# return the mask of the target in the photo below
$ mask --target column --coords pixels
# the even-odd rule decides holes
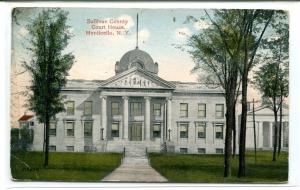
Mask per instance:
[[[105,96],[101,96],[101,107],[102,105],[101,113],[102,115],[101,119],[102,127],[101,127],[103,131],[102,135],[103,135],[101,139],[105,139],[104,140],[106,139],[107,129],[107,105],[106,101],[107,97]]]
[[[176,128],[172,129],[172,118],[171,120],[172,112],[172,101],[171,97],[168,97],[167,100],[167,132],[170,128],[171,129],[170,140],[171,142],[172,140],[172,133],[176,132],[174,131],[172,130],[176,130],[174,129]]]
[[[270,146],[268,147],[273,148],[273,122],[269,122],[269,138],[270,136],[269,141],[270,139],[269,143],[270,141]]]
[[[163,137],[164,132],[163,134],[164,128],[165,123],[161,123],[160,128],[161,126],[160,131],[161,129],[161,135],[160,140],[162,144],[163,140],[164,142]]]
[[[125,96],[121,98],[123,99],[123,136],[124,140],[128,140],[128,113],[129,109],[128,108],[128,98],[129,97]]]
[[[257,137],[258,142],[257,144],[257,148],[262,148],[263,146],[263,123],[258,121],[257,124],[257,130],[258,128],[257,132],[257,136],[258,138]]]
[[[150,97],[145,97],[145,138],[146,136],[145,140],[148,141],[150,140]]]

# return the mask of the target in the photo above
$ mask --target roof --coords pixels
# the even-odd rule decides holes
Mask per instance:
[[[255,115],[259,115],[264,116],[270,115],[273,116],[273,113],[274,115],[272,108],[270,106],[264,105],[262,105],[254,109]],[[284,107],[283,108],[283,115],[289,115],[289,111],[288,108]],[[247,113],[247,115],[251,115],[253,114],[253,110],[249,110]],[[278,113],[279,115],[279,110]]]
[[[25,115],[27,114],[24,115],[21,117],[20,118],[18,121],[27,121],[33,117],[33,115]]]
[[[138,87],[136,86],[143,87],[141,84],[142,79],[144,82],[145,80],[150,81],[155,87],[153,88],[159,88],[174,89],[175,87],[175,85],[174,84],[167,81],[150,72],[143,69],[137,67],[133,67],[104,81],[101,85],[100,87],[110,87],[110,88],[114,87],[114,84],[117,87],[124,87],[126,88],[130,86],[118,83],[118,81],[122,83],[122,79],[123,81],[125,76],[126,79],[124,80],[130,80],[131,78],[137,81],[140,81],[139,85],[132,85],[131,88]],[[153,86],[152,84],[151,86],[147,86],[146,88],[152,88]]]
[[[192,82],[169,81],[164,80],[158,76],[152,73],[139,68],[132,68],[112,77],[106,80],[68,80],[66,86],[62,89],[65,90],[89,90],[93,91],[106,86],[106,84],[110,83],[126,75],[135,71],[138,71],[146,75],[152,79],[150,80],[157,81],[167,86],[167,88],[172,89],[174,89],[176,93],[177,92],[182,93],[180,92],[189,93],[224,93],[224,90],[220,87],[217,86],[213,87],[202,83]]]
[[[116,69],[115,67],[116,74],[122,73],[123,72],[133,67],[138,67],[143,69],[149,72],[156,74],[158,73],[158,64],[154,62],[152,58],[148,53],[137,48],[136,48],[125,53],[122,57],[119,62],[116,63]]]
[[[211,86],[213,85],[207,86],[207,85],[203,83],[193,82],[188,82],[172,81],[168,81],[176,86],[175,91],[176,92],[180,92],[197,93],[224,93],[224,91],[221,87],[217,86]]]

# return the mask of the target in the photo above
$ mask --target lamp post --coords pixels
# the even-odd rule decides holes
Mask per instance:
[[[171,129],[168,129],[168,141],[170,141],[170,135]]]
[[[104,140],[103,136],[103,132],[104,128],[101,128],[101,140]]]

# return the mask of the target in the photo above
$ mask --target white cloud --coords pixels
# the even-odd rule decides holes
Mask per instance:
[[[141,30],[138,32],[139,41],[140,43],[144,43],[147,42],[150,36],[150,33],[148,29],[145,28]]]
[[[203,20],[200,20],[196,22],[193,24],[193,27],[197,30],[208,29],[210,26],[211,25],[207,22]]]
[[[125,29],[128,29],[135,25],[135,22],[134,22],[132,17],[128,15],[122,15],[116,19],[121,20],[127,20],[127,24],[125,25]]]
[[[190,29],[186,27],[181,27],[183,28],[177,28],[175,31],[175,37],[176,39],[180,39],[184,40],[190,36],[191,34]]]

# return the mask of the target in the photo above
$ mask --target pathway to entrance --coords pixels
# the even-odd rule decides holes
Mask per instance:
[[[149,165],[148,160],[146,157],[134,157],[128,156],[123,159],[123,163],[116,169],[111,173],[104,178],[103,177],[102,181],[111,182],[118,182],[116,181],[123,182],[167,182],[167,179],[165,178],[156,171]]]

